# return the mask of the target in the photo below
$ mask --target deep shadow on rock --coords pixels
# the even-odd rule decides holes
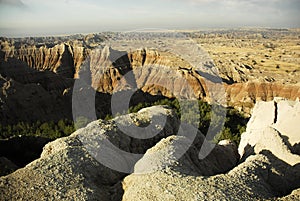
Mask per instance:
[[[50,142],[50,139],[46,138],[38,137],[32,137],[25,136],[21,137],[16,137],[8,139],[2,140],[0,140],[0,156],[8,159],[18,166],[19,167],[23,167],[34,160],[38,158],[39,158],[44,146],[49,142]]]
[[[0,176],[4,176],[9,174],[13,172],[19,168],[18,166],[11,161],[5,157],[2,157],[1,155],[0,160]]]

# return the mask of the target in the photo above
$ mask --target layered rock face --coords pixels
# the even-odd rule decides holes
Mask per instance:
[[[207,87],[211,79],[202,72],[200,68],[191,67],[190,65],[174,55],[164,52],[158,52],[157,50],[145,49],[130,53],[123,52],[119,52],[106,46],[101,52],[92,56],[93,60],[99,58],[103,58],[91,64],[91,68],[92,86],[99,91],[111,93],[118,90],[126,89],[129,85],[140,88],[144,91],[153,95],[161,94],[170,98],[178,97],[203,99],[209,102],[212,88]],[[300,87],[299,83],[288,83],[284,84],[280,82],[269,81],[259,78],[263,76],[258,73],[257,81],[253,79],[229,84],[224,81],[223,86],[227,96],[224,98],[229,106],[232,106],[250,115],[251,110],[256,102],[261,100],[266,101],[270,101],[277,97],[283,97],[291,100],[295,100],[300,97]],[[126,79],[119,81],[128,71],[132,71],[134,76],[134,84]],[[109,56],[110,54],[115,55],[120,55],[114,63]],[[187,84],[192,90],[192,95],[188,90],[184,91],[182,86]],[[223,77],[225,69],[221,70],[219,76]],[[240,76],[246,76],[245,73],[241,73]],[[178,80],[178,77],[183,78]],[[168,88],[163,87],[168,85]],[[188,82],[183,82],[183,80]]]
[[[213,78],[207,76],[201,67],[193,66],[179,56],[157,49],[146,48],[134,49],[130,51],[121,51],[122,47],[113,47],[105,46],[105,37],[115,37],[107,35],[92,34],[85,36],[75,36],[51,38],[1,39],[1,60],[11,66],[12,58],[23,61],[31,68],[41,71],[50,71],[63,77],[72,78],[79,78],[83,73],[90,78],[90,85],[99,92],[111,94],[115,91],[136,87],[140,88],[144,92],[153,95],[162,95],[168,97],[200,98],[211,102],[209,83]],[[219,72],[219,77],[223,79],[223,85],[226,92],[224,99],[228,104],[248,114],[256,102],[260,100],[269,101],[276,97],[282,97],[294,100],[300,96],[299,85],[299,64],[294,50],[281,52],[284,44],[288,44],[292,49],[295,40],[288,31],[286,38],[291,38],[290,42],[279,34],[278,45],[270,46],[268,39],[253,39],[252,32],[243,32],[242,36],[234,34],[230,37],[237,37],[235,43],[231,45],[232,39],[228,38],[226,34],[222,35],[220,40],[216,35],[198,36],[192,38],[204,46],[212,57]],[[193,91],[193,95],[183,90],[182,86],[186,85],[185,79]],[[123,76],[130,72],[134,73],[134,81],[129,81]],[[214,63],[206,63],[208,68],[214,67]],[[210,41],[212,36],[217,37],[216,42]],[[260,51],[256,55],[253,51],[256,47]],[[26,75],[20,73],[19,77],[23,76],[28,79]],[[48,82],[56,84],[57,80]],[[274,70],[270,69],[273,64]],[[157,39],[157,43],[162,42]],[[261,57],[261,62],[257,61]],[[221,40],[223,36],[225,41]]]
[[[212,79],[201,72],[201,68],[192,67],[187,62],[183,61],[178,57],[166,52],[160,52],[156,50],[146,49],[142,49],[138,51],[128,53],[115,50],[109,47],[104,47],[103,49],[91,54],[91,62],[90,66],[92,85],[97,91],[112,93],[115,91],[123,90],[132,87],[137,87],[147,93],[154,95],[160,94],[170,98],[178,97],[189,98],[196,98],[205,100],[211,102],[211,97],[212,89],[207,86]],[[250,115],[251,110],[256,102],[261,100],[266,101],[270,101],[277,97],[283,97],[292,100],[296,100],[300,95],[300,90],[299,83],[285,83],[269,81],[259,78],[263,75],[257,74],[257,80],[252,79],[243,81],[240,83],[228,83],[224,82],[223,85],[227,97],[223,97],[229,106],[232,106]],[[129,72],[133,73],[133,79],[129,81],[121,78]],[[182,88],[187,85],[193,90],[191,92]],[[223,78],[224,69],[221,70],[219,76]],[[241,76],[246,76],[245,73],[241,73]],[[111,58],[115,57],[119,59]]]
[[[15,124],[19,122],[28,122],[30,123],[40,121],[42,122],[47,121],[52,121],[56,122],[62,119],[72,119],[72,92],[75,80],[71,78],[66,77],[62,74],[57,73],[45,70],[31,68],[27,63],[13,57],[5,58],[5,53],[0,51],[0,84],[1,88],[0,99],[0,105],[1,111],[0,116],[1,120],[1,124]],[[97,109],[101,111],[99,114],[103,119],[109,112],[109,108],[101,106],[103,102],[107,102],[111,96],[94,91],[96,97]],[[86,88],[91,88],[90,86],[86,86]]]
[[[139,88],[144,92],[153,95],[162,95],[171,98],[177,97],[205,99],[207,95],[205,91],[206,84],[204,79],[197,71],[197,69],[193,68],[189,64],[178,57],[167,52],[159,52],[158,50],[148,49],[143,49],[132,52],[124,52],[112,49],[111,47],[106,46],[102,49],[92,51],[88,69],[84,69],[90,71],[92,86],[98,91],[107,93],[111,93],[131,88]],[[192,89],[190,90],[183,91],[183,85],[188,85]],[[126,76],[127,73],[132,73],[132,77]]]
[[[228,104],[234,106],[235,108],[250,114],[252,109],[257,101],[272,101],[277,97],[281,97],[285,98],[289,100],[295,100],[300,97],[300,87],[299,83],[297,84],[287,84],[273,83],[269,83],[254,81],[256,82],[238,83],[230,85],[226,85],[226,93]]]
[[[295,148],[299,142],[299,133],[293,129],[299,121],[299,102],[280,101],[278,102],[261,102],[255,108],[246,133],[242,137],[242,142],[239,148],[242,157],[239,163],[238,147],[227,140],[221,141],[205,159],[199,159],[199,151],[204,141],[204,136],[198,132],[194,137],[192,133],[196,130],[186,125],[180,125],[178,119],[173,111],[163,106],[157,106],[144,109],[135,114],[121,116],[109,121],[100,120],[91,123],[86,127],[78,130],[70,136],[59,139],[46,145],[40,158],[11,174],[0,178],[0,190],[3,200],[32,199],[45,199],[49,197],[53,199],[76,200],[254,200],[295,200],[299,199],[300,178],[299,159]],[[277,140],[281,137],[281,143],[269,143],[258,135]],[[133,126],[137,126],[137,130],[142,129],[146,132],[134,132]],[[276,127],[277,131],[285,134],[280,135],[272,131]],[[145,139],[150,133],[155,133],[155,136]],[[255,139],[249,139],[249,131]],[[125,128],[130,128],[131,132],[127,132]],[[277,150],[288,150],[282,153]],[[264,109],[262,114],[259,108]]]
[[[0,62],[0,85],[2,89],[0,96],[1,113],[0,114],[2,124],[8,124],[23,121],[30,122],[34,122],[38,120],[43,121],[59,120],[65,118],[71,117],[71,108],[67,105],[71,104],[71,93],[64,93],[65,89],[70,89],[74,83],[73,80],[62,77],[61,76],[51,72],[40,72],[30,68],[24,63],[16,59],[9,58],[6,62],[2,60]]]
[[[102,36],[96,35],[79,36],[59,37],[30,38],[18,39],[9,39],[1,38],[1,51],[5,53],[3,58],[5,61],[9,58],[14,58],[22,61],[28,64],[28,66],[37,70],[42,71],[51,71],[69,78],[77,77],[77,74],[83,62],[89,53],[91,48],[98,45],[103,39]]]

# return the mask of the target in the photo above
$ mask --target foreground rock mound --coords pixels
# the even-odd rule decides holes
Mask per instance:
[[[150,149],[145,156],[158,147],[168,150],[165,154],[175,159],[174,164],[171,159],[169,164],[163,157],[152,159],[158,162],[151,171],[156,171],[155,167],[160,167],[159,163],[165,163],[163,167],[170,166],[180,171],[185,169],[187,174],[198,174],[211,175],[226,171],[235,166],[238,160],[237,149],[234,145],[220,145],[215,150],[208,158],[202,161],[198,160],[198,152],[195,152],[203,142],[204,138],[198,131],[195,142],[180,136],[174,136],[178,131],[179,120],[173,111],[161,106],[157,106],[144,109],[138,113],[118,117],[113,120],[106,122],[101,120],[90,123],[86,128],[80,129],[68,137],[59,139],[46,145],[40,159],[34,161],[23,168],[11,174],[0,179],[0,191],[1,197],[5,200],[17,200],[21,199],[30,200],[44,199],[49,198],[53,199],[76,200],[121,200],[123,193],[121,182],[128,173],[132,172],[135,164],[149,148]],[[147,139],[137,139],[124,134],[117,126],[117,121],[119,126],[131,126],[128,117],[140,128],[144,128],[151,122],[156,122],[154,126],[157,130],[152,132],[157,133],[154,138]],[[181,143],[180,139],[184,139],[182,142],[194,143],[184,156],[182,160],[176,161],[176,154],[173,154],[171,144],[163,144],[167,142]],[[129,172],[123,173],[107,167],[119,168]],[[144,167],[145,158],[139,162],[139,167]],[[214,159],[222,156],[222,164]],[[132,157],[128,157],[124,152],[131,154]],[[202,163],[206,168],[199,169]],[[187,169],[187,165],[192,165]],[[165,124],[161,125],[165,120]],[[157,143],[162,139],[161,143]]]
[[[300,165],[299,156],[293,148],[300,142],[298,130],[295,128],[299,119],[299,102],[282,101],[272,102],[262,102],[258,103],[253,112],[252,117],[248,125],[247,132],[242,135],[242,141],[239,150],[245,150],[245,153],[241,151],[243,159],[239,165],[227,173],[208,177],[202,176],[206,174],[205,170],[214,168],[213,163],[208,166],[204,163],[197,167],[189,158],[185,156],[176,161],[172,160],[172,156],[176,155],[176,149],[173,149],[173,144],[184,139],[170,137],[159,143],[153,148],[147,151],[145,155],[135,166],[135,172],[124,179],[123,185],[124,193],[123,200],[268,200],[272,199],[291,200],[299,200],[299,190],[293,190],[300,187]],[[153,152],[160,152],[160,157],[156,158],[152,157]],[[140,174],[141,170],[155,170],[146,174]],[[271,129],[275,127],[286,135],[284,137],[278,132]],[[222,157],[218,157],[209,161],[220,162]],[[284,195],[288,195],[286,197],[278,198]]]
[[[281,194],[287,192],[281,192],[281,190],[287,187],[295,187],[295,181],[299,180],[299,166],[297,170],[285,163],[279,160],[270,153],[266,152],[253,156],[249,157],[246,161],[227,173],[209,177],[197,176],[199,177],[184,175],[177,171],[167,168],[147,174],[132,174],[124,179],[123,186],[125,192],[122,200],[207,200],[256,200],[273,199]],[[289,182],[294,181],[294,186]],[[298,175],[294,174],[298,171]]]
[[[300,161],[297,161],[298,154],[290,149],[299,142],[297,132],[289,132],[288,128],[292,128],[294,123],[298,122],[299,102],[278,101],[269,103],[259,103],[254,110],[253,116],[249,122],[247,131],[242,137],[242,143],[238,149],[246,151],[241,162],[237,165],[240,157],[236,145],[227,140],[223,141],[216,145],[207,157],[200,160],[201,148],[205,139],[203,135],[194,128],[180,123],[174,111],[163,106],[158,106],[142,109],[137,113],[120,116],[108,121],[99,120],[91,123],[86,127],[78,130],[70,136],[59,139],[46,145],[40,158],[11,174],[0,178],[0,192],[2,200],[37,200],[41,199],[62,200],[185,200],[271,200],[279,199],[284,200],[295,200],[299,199],[300,177]],[[269,125],[271,118],[267,117],[272,114],[276,114],[276,123],[271,125],[286,135],[289,139],[289,146],[285,145],[286,152],[279,154],[269,143],[259,140],[259,135],[266,135],[271,138],[267,140],[278,139],[274,134],[279,134],[265,129]],[[275,110],[266,110],[262,114],[258,109],[262,104],[264,109],[272,108],[269,104],[275,105]],[[250,130],[256,142],[247,137]],[[256,131],[253,125],[262,125]],[[284,111],[289,111],[283,118]],[[287,125],[282,122],[289,120]],[[155,136],[148,137],[155,132]]]
[[[162,140],[153,147],[147,151],[145,155],[137,162],[134,168],[135,173],[142,174],[150,173],[158,171],[171,170],[178,172],[181,174],[198,176],[200,175],[205,176],[209,176],[214,175],[220,173],[226,172],[236,165],[238,161],[239,156],[237,152],[237,148],[235,144],[228,141],[223,141],[215,147],[209,155],[203,160],[199,160],[199,156],[200,148],[199,144],[192,144],[189,139],[183,136],[176,136],[172,135],[172,136]],[[204,136],[199,135],[202,139],[195,139],[201,141],[201,145],[204,140]],[[186,153],[182,152],[186,146],[190,146]]]

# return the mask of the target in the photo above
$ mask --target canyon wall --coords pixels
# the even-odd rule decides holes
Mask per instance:
[[[144,92],[153,95],[161,95],[166,97],[195,98],[211,101],[211,89],[207,85],[216,78],[201,71],[201,67],[192,66],[181,58],[171,53],[154,49],[145,48],[124,52],[102,44],[105,39],[103,35],[92,34],[85,36],[73,36],[73,37],[12,39],[1,38],[1,70],[3,94],[7,93],[8,86],[12,86],[10,82],[26,83],[28,89],[28,82],[35,86],[29,86],[38,89],[40,85],[47,91],[58,90],[59,96],[70,94],[72,89],[73,78],[77,79],[83,77],[96,91],[106,94],[111,94],[116,91],[132,88],[139,88]],[[249,115],[252,107],[259,100],[271,101],[275,97],[282,97],[293,100],[300,97],[299,82],[296,70],[290,74],[282,74],[281,79],[278,78],[278,70],[265,72],[252,65],[233,61],[225,63],[223,58],[215,58],[219,74],[214,74],[222,78],[226,94],[224,98],[229,106],[233,106]],[[121,78],[131,72],[134,78],[130,80]],[[292,79],[287,84],[283,81],[285,76]],[[214,67],[214,63],[207,63],[208,68]],[[182,86],[187,86],[191,88],[193,93]],[[214,53],[210,48],[209,53],[214,57]],[[26,72],[22,69],[22,65],[26,68]],[[28,73],[30,69],[35,70]]]

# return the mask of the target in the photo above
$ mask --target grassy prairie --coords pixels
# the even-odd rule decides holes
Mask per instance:
[[[243,65],[247,65],[253,77],[257,77],[271,76],[277,81],[284,79],[288,76],[291,83],[300,82],[299,72],[300,74],[300,31],[295,29],[282,31],[280,30],[258,30],[254,32],[243,31],[211,32],[204,34],[195,35],[194,38],[210,55],[219,69],[234,67],[238,68]]]

